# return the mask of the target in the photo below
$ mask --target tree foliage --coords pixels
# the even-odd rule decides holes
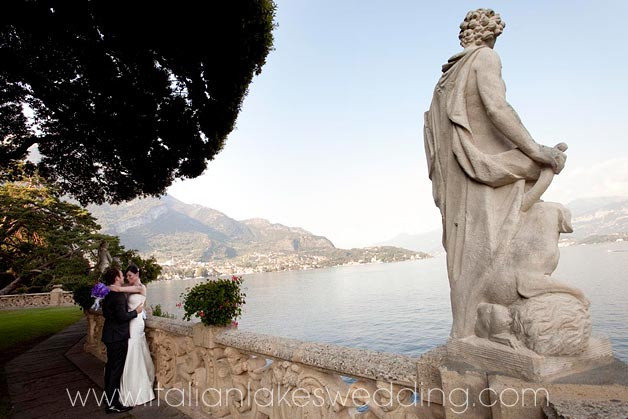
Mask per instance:
[[[108,242],[108,250],[113,258],[113,265],[118,267],[123,271],[128,266],[132,264],[136,265],[141,270],[141,280],[143,284],[147,284],[152,281],[157,279],[163,270],[153,255],[145,259],[134,249],[127,250],[120,242],[119,237],[102,234],[96,234],[91,238],[88,250],[89,254],[88,258],[95,264],[97,257],[97,249],[101,241],[104,240]],[[98,272],[93,272],[91,276],[96,280],[99,276]]]
[[[125,250],[124,246],[120,245],[119,238],[115,236],[103,235],[96,235],[91,242],[88,250],[90,254],[89,258],[94,262],[97,257],[97,248],[94,246],[104,240],[108,242],[108,248],[114,259],[113,265],[118,267],[123,271],[129,264],[135,264],[141,271],[141,279],[143,284],[147,284],[152,281],[158,278],[162,270],[161,266],[157,264],[156,259],[152,256],[146,259],[142,258],[135,250]],[[96,281],[100,279],[100,274],[93,269],[87,276],[83,276],[80,280],[70,283],[66,282],[66,286],[73,291],[74,300],[77,305],[86,310],[90,308],[94,303],[94,299],[91,295],[92,288]]]
[[[123,267],[132,262],[144,269],[143,282],[148,282],[158,276],[161,269],[153,258],[143,259],[133,250],[126,250],[120,245],[117,237],[98,234],[100,227],[86,209],[60,199],[57,191],[35,174],[30,174],[28,169],[18,165],[8,170],[0,184],[0,272],[2,279],[1,295],[17,290],[33,292],[46,291],[54,284],[63,284],[72,289],[79,284],[95,280],[99,276],[91,271],[96,261],[98,246],[102,240],[108,241],[110,252]]]
[[[31,147],[36,145],[42,157],[38,165],[42,175],[54,181],[61,192],[73,195],[81,204],[125,201],[136,197],[162,194],[175,178],[192,178],[200,175],[222,147],[228,134],[232,131],[244,97],[254,74],[259,74],[272,47],[275,6],[272,0],[232,0],[219,2],[183,1],[169,4],[144,1],[96,0],[16,0],[0,5],[0,168],[24,158]]]
[[[51,282],[55,277],[55,272],[62,273],[64,277],[73,276],[78,272],[85,273],[89,266],[82,254],[83,246],[98,228],[97,224],[85,209],[62,201],[47,187],[39,183],[35,177],[18,182],[8,182],[0,185],[0,269],[14,276],[16,280],[7,291],[10,291],[20,284],[39,285],[43,282]]]

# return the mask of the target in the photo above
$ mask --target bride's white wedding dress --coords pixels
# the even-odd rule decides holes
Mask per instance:
[[[141,405],[154,399],[153,385],[155,373],[154,365],[152,361],[148,345],[145,337],[144,328],[144,313],[142,313],[130,321],[129,325],[130,333],[130,338],[128,342],[128,349],[124,369],[121,380],[120,387],[120,398],[123,404],[127,406]],[[129,294],[127,302],[129,311],[135,309],[139,304],[144,302],[146,298],[143,294]]]

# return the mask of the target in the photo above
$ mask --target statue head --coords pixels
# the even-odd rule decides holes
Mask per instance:
[[[475,333],[477,337],[488,338],[492,335],[511,332],[512,318],[509,309],[503,305],[484,303],[479,303],[477,309],[477,318],[475,328]]]
[[[460,25],[459,37],[461,46],[465,48],[469,46],[486,44],[493,45],[495,40],[503,31],[505,24],[502,20],[499,14],[495,13],[492,9],[485,9],[481,8],[476,10],[468,12],[464,20]]]

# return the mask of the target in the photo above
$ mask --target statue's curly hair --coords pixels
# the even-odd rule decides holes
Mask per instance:
[[[511,305],[510,310],[513,320],[512,329],[516,337],[530,349],[541,355],[552,356],[574,356],[584,351],[587,347],[591,331],[591,322],[588,308],[574,296],[563,293],[549,293],[522,300]]]
[[[481,45],[482,42],[492,38],[497,38],[503,31],[505,24],[498,13],[496,13],[491,9],[485,9],[481,8],[476,10],[468,12],[464,20],[460,25],[459,39],[462,47],[466,47],[472,45]]]

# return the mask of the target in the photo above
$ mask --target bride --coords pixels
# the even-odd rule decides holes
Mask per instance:
[[[131,320],[129,324],[130,335],[126,359],[120,385],[120,398],[124,405],[131,406],[144,404],[154,399],[153,385],[155,373],[154,366],[145,336],[144,329],[145,312],[143,310],[142,314]],[[129,293],[127,301],[128,309],[133,310],[140,304],[146,301],[146,288],[141,282],[139,268],[132,263],[125,271],[125,277],[130,286],[111,286],[111,290]]]

